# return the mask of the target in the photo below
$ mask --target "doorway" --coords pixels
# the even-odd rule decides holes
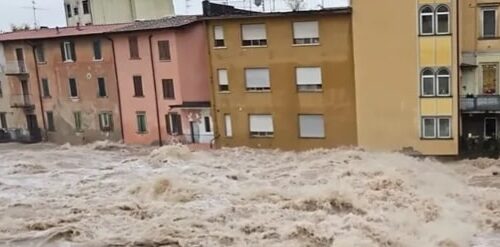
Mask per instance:
[[[28,105],[30,103],[29,100],[29,90],[28,81],[26,80],[21,80],[21,85],[22,93],[21,93],[25,104]]]
[[[199,124],[193,121],[190,122],[191,135],[191,139],[192,143],[199,143],[200,141],[200,129]]]
[[[24,59],[24,53],[22,48],[16,48],[15,52],[16,54],[17,63],[18,63],[19,72],[23,73],[27,71],[26,70]]]
[[[497,119],[495,118],[485,118],[484,123],[484,137],[487,138],[491,138],[496,139],[497,135]]]

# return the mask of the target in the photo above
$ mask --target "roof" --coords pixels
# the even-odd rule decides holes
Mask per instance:
[[[127,26],[115,29],[109,32],[127,32],[134,31],[151,30],[155,29],[174,28],[183,26],[188,25],[195,22],[199,20],[199,16],[185,15],[187,16],[172,16],[154,20],[138,21],[131,23]]]
[[[57,38],[79,36],[101,34],[109,32],[109,31],[128,26],[131,23],[127,23],[123,24],[97,25],[82,26],[51,28],[45,28],[33,30],[11,32],[0,34],[0,41],[30,40],[43,39]]]

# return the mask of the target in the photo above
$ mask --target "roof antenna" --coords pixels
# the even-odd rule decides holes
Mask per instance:
[[[23,7],[21,8],[32,9],[33,11],[33,17],[34,29],[38,29],[37,12],[39,10],[47,10],[43,8],[38,8],[36,5],[36,0],[33,0],[31,1],[32,5],[31,7]]]

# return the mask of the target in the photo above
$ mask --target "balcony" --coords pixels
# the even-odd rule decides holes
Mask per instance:
[[[465,112],[484,111],[500,111],[500,95],[475,95],[477,96],[467,97],[462,97],[460,101],[460,107],[461,111]]]
[[[8,61],[5,65],[4,67],[5,73],[8,76],[28,75],[28,71],[24,61]]]
[[[11,104],[11,108],[15,108],[32,109],[30,110],[34,109],[35,105],[32,102],[32,97],[31,95],[27,95],[21,94],[23,95],[11,95],[11,101],[10,99]]]

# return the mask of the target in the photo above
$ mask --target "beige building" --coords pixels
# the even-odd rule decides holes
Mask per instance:
[[[173,2],[172,0],[64,0],[64,6],[66,15],[67,25],[70,26],[96,24],[112,24],[129,22],[137,20],[142,20],[157,19],[168,16],[171,16],[175,14]]]

